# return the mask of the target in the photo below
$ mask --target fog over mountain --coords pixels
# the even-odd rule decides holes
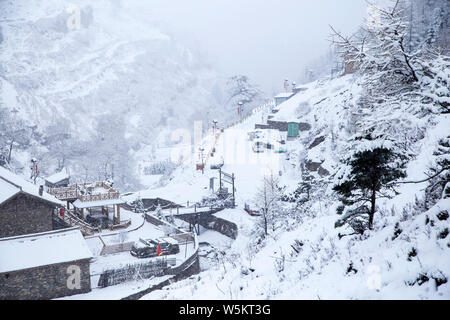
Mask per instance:
[[[172,36],[161,31],[142,16],[137,15],[134,7],[123,6],[120,1],[75,1],[43,1],[0,1],[1,40],[0,47],[0,106],[16,113],[17,117],[25,119],[37,135],[52,145],[51,141],[60,139],[61,133],[70,138],[70,144],[81,143],[84,148],[96,139],[121,142],[124,159],[127,163],[127,150],[139,151],[145,145],[167,145],[171,143],[168,133],[175,128],[191,128],[195,120],[203,120],[206,124],[222,113],[224,119],[232,117],[230,112],[223,113],[226,104],[223,89],[226,79],[218,75],[202,56],[196,54]],[[27,148],[28,154],[16,155],[23,160],[32,156],[43,159],[43,171],[54,171],[56,151],[42,145],[37,137],[33,140],[34,150]],[[107,121],[121,123],[121,129],[111,123],[111,132],[102,124],[103,137],[98,137],[100,123]],[[73,159],[64,155],[69,164],[76,167],[76,163],[70,163]],[[94,152],[90,159],[101,157],[99,153]],[[81,151],[73,157],[86,153]],[[91,168],[93,176],[96,169]]]

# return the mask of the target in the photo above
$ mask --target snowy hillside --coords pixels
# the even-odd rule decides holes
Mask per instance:
[[[66,152],[65,161],[72,166],[73,173],[81,174],[85,171],[76,156],[67,156],[68,150],[74,144],[85,144],[92,143],[99,131],[104,131],[106,142],[120,141],[124,158],[132,148],[135,153],[147,145],[156,147],[171,145],[170,132],[178,127],[192,130],[191,125],[194,120],[203,120],[207,124],[222,113],[222,96],[218,82],[222,81],[201,56],[197,56],[170,36],[153,27],[151,22],[138,15],[132,6],[125,6],[116,1],[0,1],[0,107],[14,111],[31,126],[37,125],[38,134],[45,140],[23,155],[14,152],[12,156],[21,161],[34,156],[43,162],[41,167],[47,174],[54,173],[56,163],[55,154]],[[70,136],[69,140],[61,141],[68,145],[65,151],[41,147],[53,139],[60,140],[61,135]],[[116,168],[124,166],[124,159],[115,163]],[[133,167],[130,174],[138,169]],[[202,112],[207,107],[210,112]],[[119,178],[118,183],[124,186]],[[96,174],[92,168],[92,176]]]
[[[281,203],[283,213],[269,237],[261,240],[258,226],[261,218],[248,216],[242,207],[256,198],[263,176],[272,170],[277,174],[281,171],[280,184],[286,191],[294,190],[301,179],[299,166],[309,160],[320,163],[323,168],[333,172],[343,151],[342,146],[351,134],[348,130],[351,106],[358,100],[362,88],[355,76],[346,77],[307,84],[308,89],[282,104],[274,119],[311,123],[311,131],[302,132],[298,140],[287,142],[288,154],[253,153],[246,134],[267,115],[267,110],[256,114],[241,124],[227,130],[220,138],[217,156],[225,156],[224,171],[236,173],[237,207],[220,213],[220,217],[238,223],[239,237],[217,257],[211,268],[193,277],[147,295],[146,299],[351,299],[449,299],[450,285],[446,281],[450,267],[449,238],[440,236],[449,226],[449,221],[438,214],[450,209],[449,199],[439,200],[430,210],[423,212],[414,207],[424,196],[425,184],[406,184],[399,188],[399,195],[389,200],[383,200],[379,205],[374,230],[358,235],[341,237],[345,230],[335,227],[337,202],[327,176],[322,179],[316,171],[312,173],[320,185],[310,201],[299,207],[289,203]],[[165,188],[140,192],[141,196],[160,195],[180,201],[197,200],[203,195],[207,195],[208,178],[218,175],[209,169],[204,174],[192,173],[192,166],[176,170],[173,179]],[[448,134],[450,118],[446,115],[437,117],[427,125],[423,139],[414,146],[418,153],[408,166],[408,180],[423,179],[425,170],[432,160],[432,151],[439,140]],[[227,157],[222,146],[229,146],[231,139],[236,139],[240,151],[236,158]],[[312,144],[318,137],[325,137],[316,147]],[[240,156],[246,157],[252,165],[246,165]],[[259,165],[254,165],[254,157],[258,157]]]
[[[306,69],[301,86],[284,79],[284,90],[269,100],[253,81],[259,81],[240,74],[223,76],[214,69],[200,46],[171,32],[153,15],[149,2],[113,0],[0,0],[0,166],[32,180],[62,200],[65,207],[47,209],[53,221],[83,227],[87,242],[95,257],[90,263],[91,290],[71,298],[224,299],[450,299],[450,25],[448,0],[380,0],[381,7],[369,4],[366,22],[350,36],[330,28],[331,51]],[[168,256],[173,255],[172,266],[141,277],[143,270],[128,263],[148,258],[148,268],[161,256],[160,237],[173,237],[162,243]],[[123,276],[100,281],[117,272]],[[261,35],[269,45],[274,45],[266,34]],[[34,215],[34,203],[27,208]],[[286,46],[295,40],[288,36]],[[279,47],[281,60],[285,50]]]

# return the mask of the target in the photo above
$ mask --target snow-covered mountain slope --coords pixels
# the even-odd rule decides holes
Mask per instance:
[[[131,13],[120,6],[120,2],[98,1],[76,1],[71,12],[69,2],[59,1],[2,1],[1,18],[2,22],[1,65],[3,103],[9,103],[10,108],[17,107],[21,113],[42,124],[61,122],[70,126],[80,134],[89,134],[96,116],[111,112],[125,117],[131,133],[154,132],[154,126],[160,128],[169,125],[179,126],[189,119],[189,114],[198,112],[215,98],[210,94],[215,78],[214,72],[193,57],[189,50],[181,46],[171,37],[151,27],[143,21],[135,19]],[[80,26],[69,27],[71,16],[80,10]]]
[[[222,80],[208,64],[204,57],[184,46],[172,36],[157,29],[152,22],[137,14],[133,6],[119,1],[94,1],[90,0],[68,1],[14,1],[2,0],[0,6],[0,106],[18,111],[17,116],[26,119],[30,125],[36,125],[41,133],[48,127],[55,126],[87,142],[94,135],[102,118],[110,114],[126,128],[123,134],[117,130],[109,135],[107,142],[121,138],[120,142],[133,148],[135,154],[146,145],[160,146],[171,145],[170,134],[176,128],[192,129],[193,120],[201,120],[209,124],[212,119],[222,114],[222,95],[218,82]],[[42,169],[52,173],[53,163],[42,163]],[[70,164],[75,175],[78,171],[75,164]],[[41,160],[40,153],[33,155]]]
[[[310,123],[311,129],[301,132],[298,139],[286,142],[287,154],[253,153],[246,132],[254,129],[255,124],[267,119],[267,111],[258,112],[244,122],[226,130],[221,136],[215,157],[224,156],[224,171],[236,174],[237,208],[220,212],[220,217],[236,222],[239,227],[238,237],[210,269],[190,278],[149,294],[144,299],[379,299],[449,299],[450,241],[447,234],[450,223],[442,213],[450,210],[449,198],[440,200],[431,209],[422,211],[415,206],[423,200],[426,183],[405,184],[398,188],[399,194],[392,199],[379,199],[374,229],[361,235],[341,236],[347,230],[335,229],[337,200],[331,189],[330,176],[323,171],[311,173],[321,185],[310,201],[300,207],[287,203],[281,204],[282,214],[275,230],[264,239],[260,239],[257,226],[261,223],[261,218],[248,216],[243,209],[244,203],[251,203],[257,208],[255,198],[263,176],[269,172],[280,175],[280,185],[285,187],[286,194],[295,189],[301,178],[300,166],[315,162],[332,174],[335,170],[339,160],[346,151],[343,146],[351,135],[352,109],[360,95],[361,89],[356,77],[348,76],[307,84],[305,90],[281,105],[273,120]],[[218,175],[207,168],[204,175],[195,171],[191,163],[177,169],[165,187],[140,192],[142,196],[151,195],[164,198],[196,201],[208,194],[209,178]],[[450,123],[450,115],[437,115],[420,124],[424,133],[423,137],[411,147],[416,153],[407,168],[408,180],[426,179],[425,171],[431,163],[433,154],[439,140],[447,136]],[[234,154],[230,146],[238,150]]]

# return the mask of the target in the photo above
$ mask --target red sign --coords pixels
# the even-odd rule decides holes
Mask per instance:
[[[158,240],[157,252],[157,256],[160,256],[162,253],[162,251]]]

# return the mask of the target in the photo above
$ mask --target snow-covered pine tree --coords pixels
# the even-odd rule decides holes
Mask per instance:
[[[432,207],[439,199],[450,197],[450,136],[448,136],[440,140],[438,146],[433,154],[434,158],[434,164],[429,170],[430,180],[425,192],[425,208],[426,210]]]
[[[436,51],[427,50],[425,55],[420,58],[421,75],[422,73],[421,84],[421,88],[417,95],[420,97],[420,105],[419,103],[421,113],[444,114],[450,114],[450,60],[449,56],[444,55]]]
[[[343,216],[336,222],[335,226],[340,227],[346,224],[350,225],[357,233],[363,233],[367,228],[372,230],[373,226],[374,216],[376,212],[376,202],[379,197],[391,198],[396,193],[395,188],[395,184],[396,180],[405,177],[405,156],[398,152],[398,149],[392,141],[378,137],[373,138],[369,133],[368,135],[355,137],[351,148],[347,156],[342,161],[343,166],[336,176],[336,180],[333,190],[338,193],[342,204],[336,212]]]

